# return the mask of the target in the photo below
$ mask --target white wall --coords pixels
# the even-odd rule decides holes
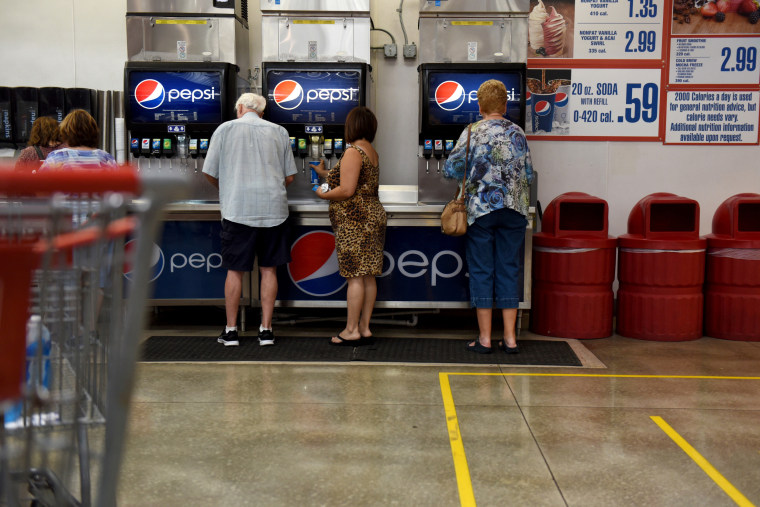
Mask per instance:
[[[760,146],[664,146],[658,143],[637,143],[531,141],[530,145],[539,176],[539,198],[545,206],[560,193],[579,190],[607,200],[610,210],[610,233],[617,236],[626,232],[628,214],[637,201],[653,192],[669,192],[698,200],[701,210],[701,234],[711,233],[711,219],[718,205],[728,197],[741,192],[760,192]],[[125,0],[31,0],[4,7],[0,19],[0,38],[5,49],[0,55],[0,86],[55,86],[121,90],[126,56]],[[384,167],[394,167],[395,181],[380,180],[384,184],[416,184],[416,164],[418,121],[418,101],[417,60],[385,59],[380,51],[374,51],[372,61],[371,104],[381,122],[376,143]],[[394,34],[400,53],[404,42],[397,10],[400,2],[396,0],[372,0],[372,13],[375,28],[384,28]],[[252,67],[260,66],[260,19],[257,0],[249,0],[249,14]],[[409,42],[419,43],[417,20],[420,0],[404,1],[403,15]],[[380,46],[390,40],[386,34],[375,31],[372,36],[372,46]]]

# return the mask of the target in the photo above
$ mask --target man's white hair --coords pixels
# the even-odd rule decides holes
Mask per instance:
[[[244,108],[255,111],[258,113],[263,113],[266,106],[266,100],[262,96],[252,93],[243,93],[239,98],[236,103],[235,109],[237,109],[239,105],[243,105]]]

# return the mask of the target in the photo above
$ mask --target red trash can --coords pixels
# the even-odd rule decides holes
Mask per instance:
[[[707,262],[705,293],[705,335],[723,339],[749,341],[760,341],[760,194],[742,193],[730,197],[719,206],[713,218],[711,235],[707,235]]]
[[[569,192],[556,197],[547,207],[543,216],[541,232],[532,236],[532,286],[530,327],[532,332],[548,336],[585,339],[609,337],[612,333],[613,311],[614,302],[612,288],[615,272],[616,239],[608,235],[608,206],[606,201],[581,192]]]
[[[703,292],[706,240],[699,238],[699,206],[696,201],[668,193],[654,193],[640,200],[633,208],[628,219],[628,234],[619,236],[617,331],[619,335],[640,339],[662,341],[681,341],[697,339],[702,336],[703,322]]]

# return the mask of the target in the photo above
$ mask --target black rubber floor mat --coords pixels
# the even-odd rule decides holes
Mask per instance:
[[[144,342],[141,353],[141,360],[147,362],[215,361],[338,362],[362,361],[366,362],[484,364],[500,364],[558,366],[582,366],[581,362],[567,342],[563,341],[525,340],[519,341],[520,353],[508,355],[496,348],[492,354],[476,354],[465,350],[465,340],[418,338],[411,339],[397,338],[378,338],[373,345],[357,347],[341,346],[331,346],[326,338],[290,337],[277,337],[275,346],[260,347],[255,336],[241,338],[240,346],[226,347],[218,342],[215,337],[153,336]]]

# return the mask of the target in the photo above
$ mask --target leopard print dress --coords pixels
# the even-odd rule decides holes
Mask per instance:
[[[346,148],[353,147],[361,153],[362,161],[355,194],[344,201],[329,201],[329,218],[334,231],[340,274],[346,278],[368,275],[379,276],[382,272],[383,252],[387,219],[385,210],[378,199],[379,166],[373,165],[365,152],[357,146],[348,144]],[[340,161],[328,172],[327,181],[331,189],[340,185]]]

